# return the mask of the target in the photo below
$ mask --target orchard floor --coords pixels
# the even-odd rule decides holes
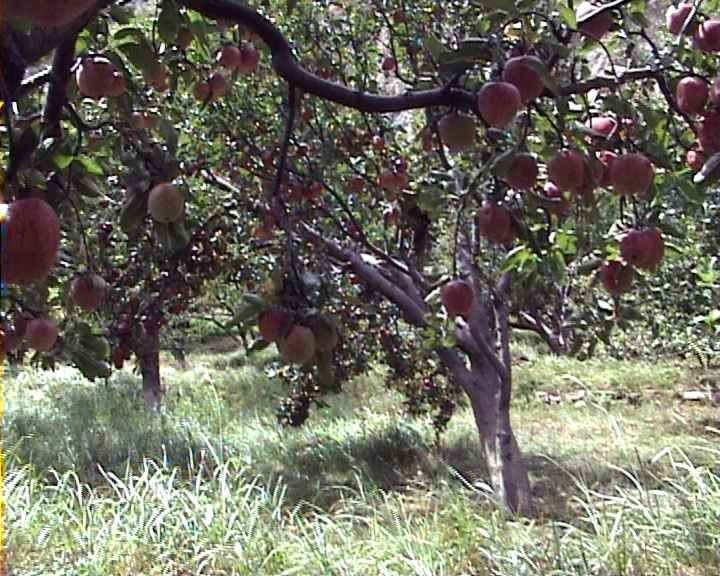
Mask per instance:
[[[680,393],[720,381],[718,375],[672,360],[622,362],[600,359],[583,362],[548,357],[525,345],[517,351],[514,423],[531,472],[539,514],[533,521],[504,516],[488,502],[476,436],[467,408],[458,413],[438,444],[428,423],[402,417],[402,398],[385,389],[380,371],[357,380],[299,430],[277,427],[274,412],[286,391],[238,353],[208,351],[191,355],[185,372],[168,360],[164,373],[167,390],[162,414],[150,420],[142,413],[136,376],[128,370],[116,374],[109,383],[87,383],[73,369],[5,373],[6,560],[14,576],[359,575],[498,575],[717,576],[720,572],[720,408],[709,401],[684,401]]]

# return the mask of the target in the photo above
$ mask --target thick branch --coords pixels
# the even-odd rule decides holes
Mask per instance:
[[[50,72],[50,83],[43,111],[44,137],[61,138],[61,125],[62,111],[66,98],[66,86],[71,74],[71,68],[74,61],[76,36],[74,36],[56,48]]]
[[[427,90],[411,91],[395,96],[385,96],[358,91],[330,81],[322,79],[306,70],[300,65],[287,39],[273,23],[254,9],[235,0],[182,0],[183,4],[211,18],[221,18],[236,21],[253,30],[270,48],[273,66],[279,75],[291,84],[310,94],[365,112],[373,113],[396,112],[412,109],[442,106],[477,111],[476,95],[470,91],[455,87],[445,86]],[[649,67],[627,71],[618,78],[604,77],[594,78],[585,82],[572,83],[560,88],[560,94],[565,95],[583,93],[594,89],[609,88],[632,81],[657,77],[658,70]],[[617,0],[617,6],[621,5],[626,0]],[[610,8],[603,7],[597,14]]]

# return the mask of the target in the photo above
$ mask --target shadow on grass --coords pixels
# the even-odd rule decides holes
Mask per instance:
[[[137,381],[128,377],[109,388],[88,386],[71,387],[39,406],[29,404],[11,405],[6,413],[4,440],[10,459],[20,464],[31,464],[40,476],[50,477],[50,469],[60,473],[72,471],[84,482],[94,485],[105,484],[99,468],[120,475],[141,473],[145,459],[177,467],[180,476],[188,476],[191,465],[201,463],[211,472],[224,461],[236,457],[247,463],[248,473],[265,477],[280,475],[285,481],[290,506],[304,500],[328,509],[342,496],[338,487],[401,490],[411,484],[454,486],[460,491],[488,480],[479,443],[475,434],[455,434],[434,445],[432,431],[418,423],[387,418],[333,431],[318,426],[312,430],[262,429],[257,444],[242,438],[249,431],[241,427],[226,436],[199,433],[197,424],[165,416],[147,418],[137,393]],[[594,460],[591,454],[556,463],[544,456],[530,451],[525,454],[541,517],[572,522],[574,514],[568,505],[572,497],[582,495],[578,483],[599,490],[633,485],[626,475],[606,462]],[[648,488],[658,484],[659,467],[651,467],[638,461],[624,463]]]

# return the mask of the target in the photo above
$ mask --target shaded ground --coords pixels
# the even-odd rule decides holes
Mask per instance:
[[[707,401],[682,402],[679,391],[703,387],[704,377],[686,364],[598,361],[581,363],[543,356],[531,348],[518,351],[525,360],[515,367],[518,395],[513,419],[530,469],[541,516],[536,527],[505,522],[488,503],[477,438],[467,409],[458,414],[438,445],[426,423],[401,418],[402,399],[386,390],[378,373],[359,379],[300,429],[278,428],[274,410],[286,391],[228,347],[222,352],[191,355],[187,372],[168,365],[165,374],[167,389],[163,416],[149,421],[142,412],[136,377],[124,371],[108,385],[84,383],[70,368],[53,373],[24,372],[15,376],[8,385],[4,436],[11,484],[8,497],[10,549],[19,574],[153,574],[144,558],[173,553],[180,573],[227,574],[291,574],[290,565],[302,566],[309,574],[359,574],[366,563],[387,557],[388,574],[460,574],[464,566],[490,574],[521,573],[502,566],[502,556],[525,548],[535,574],[556,574],[540,562],[556,530],[563,532],[553,561],[569,574],[578,569],[584,546],[595,547],[594,567],[580,574],[656,574],[690,561],[698,573],[720,561],[712,534],[703,528],[720,519],[720,485],[711,491],[720,471],[718,407]],[[243,564],[220,542],[238,526],[197,529],[211,509],[216,519],[224,506],[232,508],[241,524],[253,521],[267,548],[244,548]],[[633,542],[620,543],[613,529],[650,531],[643,503],[658,499],[655,537],[671,548],[665,553],[636,549]],[[162,518],[162,538],[139,519],[161,505],[148,500],[141,511],[134,507],[157,494],[158,485],[172,486],[162,496],[182,507]],[[331,540],[339,556],[323,568],[315,554],[320,543],[304,531],[307,522],[320,522],[327,546]],[[678,512],[692,510],[696,545],[673,548],[678,537],[669,526],[679,526]],[[704,500],[694,499],[697,486],[684,493],[675,489],[709,473]],[[388,559],[409,553],[425,555],[416,568],[401,567]],[[190,538],[200,538],[196,555],[177,545]],[[78,567],[83,553],[107,571]],[[74,532],[95,540],[91,551],[71,538]],[[125,505],[118,495],[138,490],[146,482],[150,483]],[[68,517],[66,510],[95,509],[91,516]],[[145,540],[132,541],[133,522],[139,522]],[[489,540],[476,532],[489,524],[497,531]],[[611,558],[625,566],[626,572],[608,572]],[[203,551],[212,556],[216,571],[202,565]],[[262,499],[248,509],[244,494]],[[110,543],[110,538],[128,540],[125,547]],[[192,513],[194,497],[205,506]],[[198,517],[185,526],[175,518]],[[381,534],[391,526],[395,540]],[[116,569],[118,557],[131,563]],[[81,555],[68,562],[69,549]],[[494,550],[491,561],[480,552]],[[614,515],[621,500],[623,516]],[[80,494],[72,486],[86,484]],[[639,528],[634,516],[645,519]]]

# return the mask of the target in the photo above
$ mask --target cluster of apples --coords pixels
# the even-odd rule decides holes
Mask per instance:
[[[110,60],[102,56],[92,56],[84,59],[76,72],[76,80],[79,91],[83,96],[94,99],[99,99],[108,96],[120,96],[126,91],[126,79]]]
[[[600,269],[599,276],[601,282],[606,291],[611,295],[618,296],[630,290],[634,276],[634,267],[652,271],[656,270],[664,257],[665,249],[664,240],[660,231],[654,227],[649,227],[641,230],[635,229],[629,231],[623,238],[620,245],[620,258],[604,262]]]
[[[220,99],[226,92],[228,87],[227,73],[239,72],[244,75],[252,75],[257,69],[261,58],[253,42],[244,40],[239,46],[232,44],[225,44],[217,53],[216,62],[220,69],[213,72],[208,78],[198,81],[193,88],[193,96],[201,101]]]
[[[61,237],[61,229],[59,220],[53,208],[45,201],[37,197],[28,197],[9,203],[5,220],[6,236],[2,244],[2,281],[8,285],[29,286],[46,280],[57,258]],[[29,348],[44,352],[50,350],[54,345],[58,336],[58,325],[50,318],[33,318],[26,322],[17,322],[11,335],[14,344],[19,345],[23,337]],[[78,276],[72,281],[68,294],[71,302],[80,309],[91,312],[97,309],[103,301],[106,286],[104,280],[96,274],[87,273]]]
[[[693,10],[693,3],[682,2],[677,5],[673,5],[669,6],[666,12],[666,25],[669,32],[674,35],[680,35],[683,31],[687,34],[692,35],[695,47],[700,50],[707,53],[720,52],[720,19],[707,18],[702,21],[698,20],[697,15],[692,21],[687,22]]]
[[[289,364],[304,365],[315,357],[316,352],[330,351],[336,347],[339,341],[339,334],[333,322],[325,316],[319,315],[313,317],[306,321],[298,321],[295,314],[290,310],[279,307],[273,307],[262,310],[258,316],[258,326],[261,338],[268,342],[276,343],[279,352],[284,362]]]
[[[704,78],[692,75],[684,77],[678,81],[675,94],[678,109],[689,116],[697,117],[695,128],[697,139],[697,146],[688,151],[686,158],[690,168],[696,171],[702,167],[708,157],[720,151],[720,77],[719,75],[710,86]]]

